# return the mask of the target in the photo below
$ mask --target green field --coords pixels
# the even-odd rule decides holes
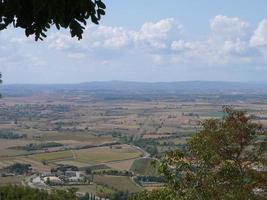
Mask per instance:
[[[109,188],[114,190],[127,191],[131,193],[141,191],[142,188],[136,185],[129,177],[123,176],[111,176],[101,175],[98,175],[94,176],[94,182],[101,185],[106,186]]]
[[[86,163],[96,164],[99,163],[104,163],[114,161],[124,160],[136,158],[140,157],[142,154],[142,152],[140,151],[127,146],[121,149],[111,149],[107,147],[103,148],[97,148],[87,149],[75,151],[76,161]]]
[[[46,153],[38,154],[30,156],[30,158],[31,158],[38,161],[42,161],[44,160],[50,162],[60,160],[73,159],[73,155],[71,151],[59,151],[61,152],[56,152]]]
[[[46,161],[51,164],[64,164],[73,165],[81,168],[93,165],[118,161],[128,160],[138,158],[142,156],[142,152],[130,146],[126,145],[123,145],[119,148],[101,147],[97,148],[93,148],[78,150],[73,150],[45,153],[37,154],[29,156],[29,158],[35,161],[42,162],[42,161]]]
[[[152,163],[153,160],[149,158],[141,158],[143,159],[138,159],[134,161],[131,167],[131,172],[132,170],[135,174],[147,176],[154,176],[158,174],[157,172],[156,165],[155,167]]]

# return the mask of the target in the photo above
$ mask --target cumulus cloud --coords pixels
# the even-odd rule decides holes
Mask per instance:
[[[143,25],[139,31],[134,33],[134,42],[138,45],[147,45],[151,47],[158,48],[166,48],[168,44],[166,43],[172,39],[179,36],[183,31],[183,29],[182,25],[178,25],[173,18],[167,18],[154,23],[152,22],[148,22],[143,24]]]
[[[212,31],[215,35],[229,39],[238,37],[242,37],[246,35],[248,33],[247,31],[249,27],[249,23],[242,20],[236,17],[230,17],[221,15],[217,15],[212,19],[210,21],[210,27]]]
[[[254,63],[266,65],[267,61],[267,20],[262,20],[254,33],[248,22],[236,17],[231,17],[218,15],[210,20],[210,32],[204,37],[196,37],[193,39],[186,35],[184,26],[178,23],[175,19],[171,18],[164,19],[152,22],[145,22],[140,28],[135,30],[121,27],[98,25],[88,25],[85,30],[83,40],[78,41],[70,37],[68,33],[53,31],[43,43],[37,43],[41,48],[37,48],[40,52],[38,54],[35,47],[36,43],[30,41],[24,37],[18,37],[8,36],[7,38],[0,40],[0,60],[2,66],[13,66],[18,65],[35,67],[49,65],[55,65],[53,70],[59,66],[64,71],[66,65],[70,65],[77,66],[85,63],[95,69],[99,70],[99,66],[119,68],[121,66],[120,70],[127,65],[131,66],[140,65],[152,66],[156,65],[160,66],[189,66],[192,68],[200,66],[211,67],[220,67],[246,64],[253,66]],[[56,63],[49,61],[48,64],[43,61],[47,58],[42,58],[42,55],[48,55],[57,59]],[[26,49],[35,49],[31,51]],[[84,66],[80,68],[84,70]]]
[[[171,45],[171,49],[174,50],[182,51],[185,50],[192,50],[196,47],[195,46],[194,44],[190,42],[186,42],[182,40],[178,40],[180,41],[173,41]]]
[[[115,59],[119,56],[130,54],[131,51],[138,52],[134,55],[142,54],[142,56],[147,55],[153,64],[164,65],[171,65],[179,63],[198,65],[200,63],[203,65],[225,65],[233,63],[248,63],[260,58],[256,54],[255,47],[267,45],[267,20],[263,20],[255,32],[252,37],[249,23],[237,17],[231,17],[218,15],[210,20],[210,34],[206,36],[207,39],[196,40],[184,39],[184,27],[172,18],[163,19],[155,22],[146,22],[141,26],[139,30],[131,30],[121,27],[87,25],[83,40],[79,42],[62,33],[54,33],[49,42],[49,47],[54,49],[67,51],[67,57],[75,59],[82,59],[86,57],[86,54],[98,54],[102,52],[102,54],[109,55],[107,60],[110,58]]]
[[[249,55],[250,52],[248,39],[244,36],[249,36],[249,23],[242,20],[236,17],[230,17],[221,15],[217,15],[212,19],[210,21],[210,34],[206,37],[207,39],[187,41],[181,39],[177,41],[173,41],[170,48],[172,49],[174,53],[170,61],[174,63],[183,63],[197,65],[210,65],[214,66],[219,65],[221,66],[236,63],[247,63],[251,61],[251,57]]]
[[[266,20],[262,20],[259,24],[252,37],[251,38],[250,43],[252,47],[267,47],[267,20],[265,19]]]
[[[89,45],[93,48],[100,48],[117,49],[125,47],[129,45],[130,45],[131,41],[132,33],[124,28],[120,27],[100,26],[96,26],[92,25],[87,27],[87,31],[85,36],[85,40],[88,41],[88,45]]]
[[[74,42],[68,35],[60,33],[53,34],[51,38],[49,47],[61,50],[69,49],[69,47],[77,46],[84,49],[99,49],[103,48],[105,49],[116,50],[128,47],[133,48],[133,47],[138,48],[160,49],[167,48],[169,44],[173,39],[178,38],[183,31],[182,25],[176,23],[173,18],[168,18],[155,22],[147,22],[142,25],[140,29],[136,31],[132,30],[128,30],[122,27],[101,26],[89,25],[87,26],[83,37],[83,42]]]

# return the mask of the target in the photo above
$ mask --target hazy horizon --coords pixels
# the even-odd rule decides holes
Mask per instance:
[[[128,83],[147,84],[166,84],[185,83],[211,83],[234,84],[267,84],[267,81],[226,81],[214,80],[216,81],[210,80],[195,80],[177,81],[136,81],[118,80],[106,80],[104,81],[93,81],[81,82],[57,83],[14,83],[5,83],[3,82],[0,86],[19,85],[77,85],[82,84],[101,83],[108,83],[112,82],[116,83]]]

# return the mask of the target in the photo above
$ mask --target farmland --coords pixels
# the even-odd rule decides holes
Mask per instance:
[[[95,182],[101,185],[103,185],[107,187],[115,190],[119,190],[132,192],[136,192],[140,191],[140,187],[137,186],[130,178],[123,176],[95,176]]]
[[[34,173],[46,172],[58,166],[69,165],[77,167],[82,171],[90,168],[91,173],[95,173],[93,185],[78,185],[79,191],[94,193],[111,193],[115,191],[122,190],[133,192],[145,189],[133,182],[132,176],[157,176],[156,170],[152,166],[150,157],[157,157],[170,150],[177,149],[186,150],[186,140],[200,128],[201,121],[211,117],[218,118],[223,116],[222,105],[231,105],[238,110],[245,110],[254,117],[254,120],[261,123],[267,129],[267,97],[266,92],[253,91],[250,95],[243,92],[235,93],[227,91],[219,93],[207,92],[201,94],[197,92],[187,93],[140,91],[104,91],[62,90],[56,92],[52,90],[27,93],[27,89],[23,94],[13,91],[4,90],[4,96],[0,103],[0,131],[4,137],[10,133],[11,138],[0,138],[0,171],[13,164],[18,163],[31,164]],[[2,178],[0,184],[21,183],[23,178]],[[152,184],[146,187],[151,189],[159,187]],[[58,146],[50,146],[46,144],[58,144]],[[129,174],[120,174],[127,172]]]
[[[120,146],[120,148],[118,149],[113,149],[109,147],[89,148],[91,149],[74,150],[62,151],[47,153],[38,154],[30,156],[31,159],[35,160],[40,162],[45,160],[49,162],[50,163],[58,163],[56,162],[62,163],[62,161],[68,162],[69,161],[74,161],[71,163],[82,163],[90,165],[104,163],[119,161],[123,161],[125,160],[137,158],[141,156],[142,154],[143,153],[127,145],[123,145],[125,146]]]

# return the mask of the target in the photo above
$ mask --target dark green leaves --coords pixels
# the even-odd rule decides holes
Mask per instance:
[[[222,119],[211,119],[203,121],[201,130],[197,133],[188,141],[187,146],[188,151],[183,153],[178,150],[166,153],[161,159],[159,166],[159,171],[164,177],[166,181],[166,186],[164,189],[167,193],[163,195],[163,190],[151,192],[145,192],[134,196],[132,200],[193,200],[197,199],[206,200],[212,200],[216,199],[229,200],[239,199],[246,200],[258,200],[265,199],[267,189],[266,185],[267,181],[267,154],[266,147],[267,135],[262,126],[256,123],[244,112],[235,110],[230,107],[225,107],[223,110],[225,114]],[[255,193],[255,189],[260,189],[261,192]]]
[[[82,39],[83,29],[87,22],[86,20],[90,18],[94,24],[99,24],[99,19],[100,21],[102,15],[106,15],[104,9],[106,8],[105,4],[100,0],[75,0],[77,1],[69,0],[41,0],[12,0],[14,1],[6,0],[2,0],[0,3],[0,30],[7,28],[11,23],[16,28],[18,27],[24,29],[27,37],[31,35],[35,35],[36,41],[45,38],[47,30],[54,24],[59,31],[61,27],[69,29],[72,37],[77,37],[78,39]]]
[[[96,1],[96,3],[99,8],[106,9],[106,7],[104,3],[100,1]]]

